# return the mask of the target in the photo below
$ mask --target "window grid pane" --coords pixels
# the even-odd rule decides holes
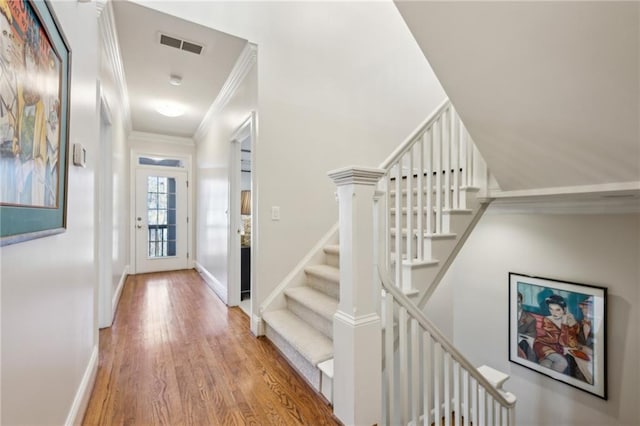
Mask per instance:
[[[176,256],[176,186],[174,178],[153,176],[148,178],[147,199],[148,231],[148,256],[154,258],[172,256]]]

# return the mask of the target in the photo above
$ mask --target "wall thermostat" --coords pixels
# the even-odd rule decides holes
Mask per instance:
[[[73,146],[73,163],[75,166],[84,167],[86,166],[86,149],[79,143],[75,143]]]

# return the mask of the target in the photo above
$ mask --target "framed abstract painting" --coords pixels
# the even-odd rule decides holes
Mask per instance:
[[[0,245],[7,245],[62,232],[66,229],[66,205],[70,68],[70,49],[49,3],[42,0],[0,0],[0,113]]]
[[[606,325],[607,288],[514,273],[509,273],[509,357],[510,361],[607,400]]]

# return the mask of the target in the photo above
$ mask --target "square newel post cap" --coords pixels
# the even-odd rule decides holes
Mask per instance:
[[[383,169],[354,166],[348,166],[343,168],[333,170],[328,172],[328,175],[334,182],[338,186],[353,184],[368,185],[376,185],[379,179],[387,172]]]

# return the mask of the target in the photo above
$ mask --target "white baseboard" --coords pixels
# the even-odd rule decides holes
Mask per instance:
[[[264,322],[261,317],[262,316],[252,315],[252,320],[250,325],[251,329],[251,332],[256,336],[261,336],[265,335],[265,327]]]
[[[126,265],[121,276],[117,287],[112,300],[112,323],[113,323],[120,298],[123,287],[127,277],[129,274],[129,265]]]
[[[227,287],[222,284],[208,271],[198,262],[194,260],[195,268],[201,275],[207,284],[226,305],[227,303],[228,295],[227,291]]]
[[[79,425],[82,423],[93,388],[96,379],[98,367],[98,345],[96,344],[93,349],[90,359],[75,397],[67,418],[65,422],[65,426],[72,426]]]

